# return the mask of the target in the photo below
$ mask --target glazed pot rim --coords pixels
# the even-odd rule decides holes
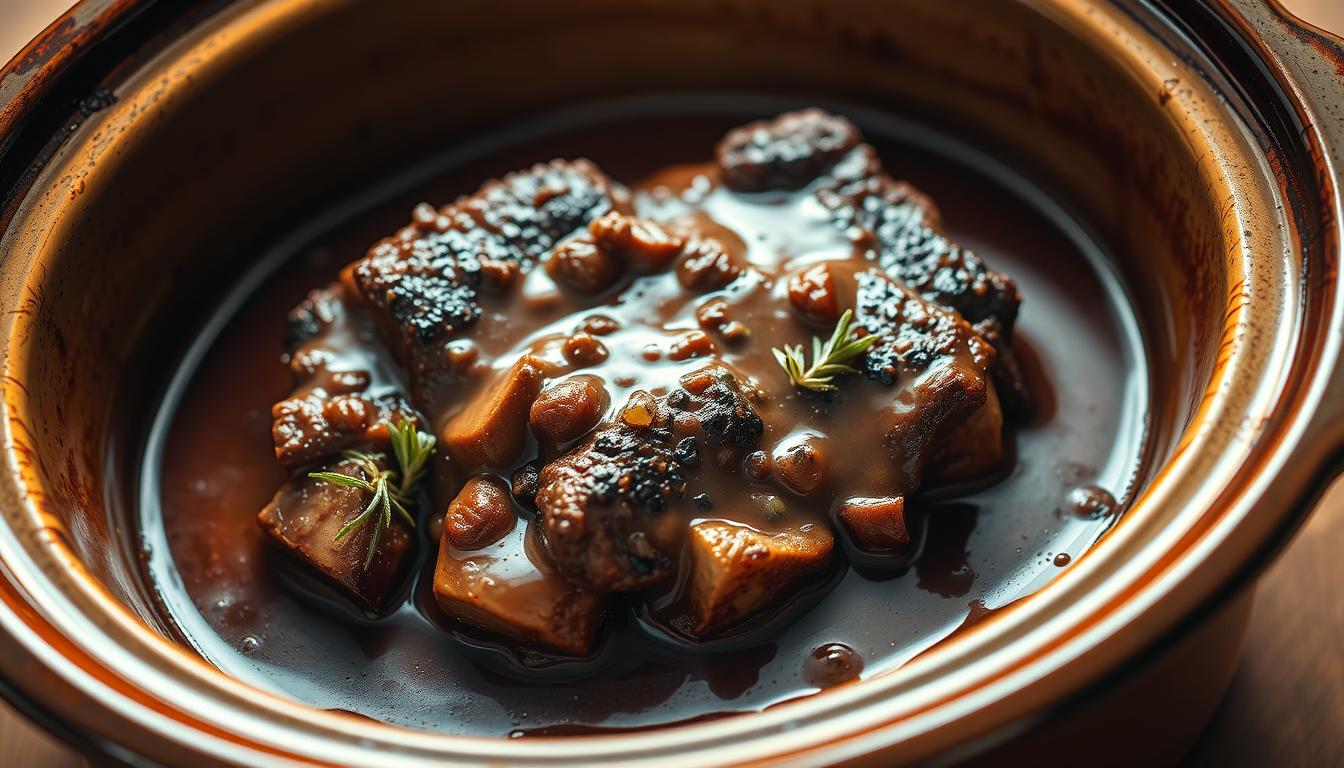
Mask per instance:
[[[1338,271],[1334,283],[1318,287],[1323,307],[1314,339],[1304,339],[1301,327],[1280,329],[1284,337],[1257,347],[1236,335],[1252,323],[1280,322],[1265,301],[1228,307],[1228,358],[1215,376],[1197,424],[1216,422],[1225,386],[1244,387],[1244,413],[1264,418],[1226,433],[1190,431],[1158,478],[1103,545],[1114,552],[1110,561],[1090,555],[1008,615],[1000,616],[897,671],[757,714],[657,731],[597,737],[566,737],[566,755],[557,755],[551,738],[519,741],[418,732],[313,709],[237,682],[150,630],[89,576],[65,541],[25,491],[27,467],[14,466],[14,476],[0,479],[0,497],[36,522],[29,530],[0,538],[0,626],[17,648],[0,649],[0,671],[12,681],[19,660],[32,660],[90,698],[85,714],[106,709],[158,736],[220,759],[279,762],[285,759],[415,761],[431,755],[470,760],[506,759],[527,764],[579,764],[598,759],[688,759],[687,743],[707,757],[715,747],[752,740],[761,755],[786,755],[801,762],[825,747],[827,760],[841,760],[901,740],[915,756],[954,745],[948,722],[978,719],[983,731],[1023,716],[1058,698],[1041,684],[1048,678],[1076,691],[1094,676],[1075,662],[1084,655],[1103,655],[1117,663],[1132,657],[1257,563],[1301,517],[1293,506],[1262,503],[1269,483],[1291,482],[1300,505],[1312,500],[1337,468],[1341,449],[1339,351],[1344,320]],[[1292,99],[1322,170],[1311,191],[1333,218],[1313,247],[1328,249],[1326,261],[1337,265],[1343,207],[1336,185],[1344,124],[1312,97],[1312,68],[1340,43],[1290,21],[1281,11],[1250,13],[1251,0],[1227,5],[1223,16],[1274,67],[1270,73]],[[264,5],[234,5],[175,43],[175,79],[166,86],[143,85],[140,98],[169,99],[190,71],[226,66],[230,56],[305,18],[301,0],[278,0]],[[1106,24],[1083,20],[1088,10],[1081,0],[1029,1],[1073,29],[1086,31],[1136,69],[1172,76],[1135,20],[1111,8]],[[1205,484],[1194,497],[1182,493],[1183,525],[1165,534],[1143,529],[1147,509],[1172,502],[1174,481],[1200,470],[1227,481]],[[1280,231],[1236,235],[1245,253],[1294,255],[1295,235],[1286,221]],[[1253,169],[1265,183],[1258,199],[1239,201],[1255,210],[1271,209],[1299,192],[1267,165]],[[6,359],[6,434],[11,449],[21,441],[11,421],[21,396],[13,383],[27,380],[20,361]],[[86,631],[118,639],[118,658],[94,658],[78,640]],[[1233,129],[1210,143],[1263,159],[1252,138]],[[104,128],[126,120],[143,99],[134,97],[91,118]],[[1209,130],[1192,102],[1171,110],[1195,130]],[[1146,535],[1151,541],[1126,566],[1107,571],[1105,567]],[[1299,373],[1290,391],[1262,372],[1277,364]],[[12,111],[0,111],[0,135],[16,127]],[[1203,451],[1212,440],[1239,450]],[[46,702],[40,691],[23,690],[24,697]],[[57,156],[43,174],[53,174],[63,158]],[[1143,618],[1144,630],[1120,633]],[[131,3],[116,3],[112,12],[125,14]],[[1282,46],[1271,51],[1263,42],[1272,36]],[[170,703],[157,694],[166,690],[179,697]],[[191,57],[207,45],[209,57]],[[1212,161],[1209,173],[1226,171]]]

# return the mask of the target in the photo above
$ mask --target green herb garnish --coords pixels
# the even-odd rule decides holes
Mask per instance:
[[[335,541],[339,541],[360,526],[371,521],[374,526],[363,567],[366,572],[371,564],[385,529],[392,524],[394,513],[414,529],[415,523],[407,507],[411,504],[415,489],[423,477],[436,443],[434,436],[419,432],[414,423],[406,419],[399,425],[387,424],[396,469],[380,469],[377,463],[383,460],[383,454],[357,451],[344,451],[341,457],[356,463],[356,474],[325,471],[309,473],[309,477],[335,484],[359,489],[371,495],[369,503],[360,514],[345,524],[335,536]]]
[[[834,380],[838,375],[859,373],[850,363],[859,357],[879,339],[880,335],[875,333],[860,337],[850,327],[852,311],[847,309],[839,319],[831,337],[824,343],[815,336],[812,341],[813,364],[807,365],[803,345],[799,345],[771,348],[776,360],[785,369],[793,385],[814,391],[823,392],[837,390]]]

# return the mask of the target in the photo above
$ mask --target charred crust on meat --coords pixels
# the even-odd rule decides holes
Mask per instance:
[[[825,171],[862,140],[859,130],[847,119],[812,108],[745,125],[729,132],[715,148],[724,183],[731,189],[747,192],[801,188]]]
[[[939,213],[930,200],[907,183],[894,180],[883,171],[876,153],[849,120],[812,109],[746,125],[728,133],[717,148],[724,184],[736,190],[795,189],[814,182],[816,198],[831,212],[833,223],[871,250],[881,267],[928,298],[953,307],[973,323],[988,318],[998,319],[1006,333],[1011,331],[1021,299],[1012,279],[989,268],[976,254],[957,245],[942,234]]]
[[[479,290],[501,288],[520,272],[528,268],[564,238],[615,207],[617,195],[611,181],[590,162],[557,160],[486,183],[472,196],[462,198],[431,216],[418,207],[414,223],[374,246],[366,257],[354,265],[350,276],[360,295],[373,307],[386,311],[405,339],[425,345],[456,336],[480,318]]]
[[[722,365],[711,365],[683,377],[681,381],[682,388],[669,395],[668,405],[676,410],[693,414],[700,427],[701,436],[711,448],[731,448],[741,452],[752,447],[760,440],[764,430],[763,422],[750,403],[736,377]],[[684,393],[685,397],[679,396],[677,392]]]
[[[994,349],[979,336],[963,318],[922,298],[875,269],[857,274],[857,288],[855,322],[869,333],[881,334],[880,340],[870,347],[862,359],[862,370],[865,376],[884,385],[893,385],[903,372],[918,373],[928,368],[940,358],[966,353],[981,370],[991,367],[994,360]]]
[[[310,342],[336,321],[344,311],[338,289],[333,287],[312,290],[304,300],[290,311],[286,318],[284,341],[286,353],[291,355],[304,344]]]
[[[675,568],[677,539],[658,523],[674,502],[685,498],[689,473],[698,463],[702,449],[739,451],[760,441],[763,425],[732,373],[717,363],[683,377],[683,386],[658,399],[637,391],[625,409],[639,408],[639,417],[619,419],[593,433],[584,443],[540,470],[537,504],[549,549],[558,568],[572,581],[604,591],[635,590],[667,579]]]

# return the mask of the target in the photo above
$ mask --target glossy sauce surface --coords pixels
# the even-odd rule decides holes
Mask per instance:
[[[1034,416],[1015,431],[1015,459],[1003,481],[973,494],[914,501],[929,523],[925,554],[908,574],[874,574],[841,567],[821,586],[806,591],[763,632],[694,650],[634,620],[619,618],[594,661],[550,666],[547,679],[513,674],[501,651],[457,634],[428,595],[435,546],[422,539],[416,578],[400,608],[387,620],[362,625],[299,596],[286,584],[255,525],[255,514],[286,476],[270,454],[270,405],[289,391],[289,372],[281,365],[282,317],[305,293],[402,223],[419,199],[442,201],[473,189],[484,179],[551,157],[589,157],[614,177],[635,186],[638,210],[666,219],[678,203],[655,191],[660,186],[695,190],[696,168],[662,169],[701,160],[723,130],[743,121],[741,115],[613,118],[599,110],[588,116],[596,125],[564,128],[439,166],[439,172],[382,200],[357,203],[322,219],[276,248],[251,280],[261,286],[220,310],[218,337],[198,344],[199,361],[188,358],[152,442],[145,474],[145,530],[152,577],[174,619],[202,654],[231,674],[310,703],[411,726],[482,735],[571,732],[577,727],[637,727],[760,708],[857,675],[870,676],[900,665],[980,615],[1028,593],[1070,565],[1113,520],[1070,513],[1070,493],[1092,483],[1125,498],[1139,466],[1146,383],[1142,352],[1122,295],[1091,248],[1049,203],[967,150],[877,115],[859,122],[894,177],[908,179],[936,199],[950,235],[1017,280],[1024,298],[1015,338],[1037,402]],[[673,381],[697,362],[644,358],[649,344],[667,345],[667,328],[694,328],[693,307],[669,275],[640,285],[656,295],[601,312],[627,315],[601,372],[616,406],[626,401],[625,379]],[[524,284],[534,316],[479,342],[503,365],[525,350],[546,355],[575,321],[545,302],[545,288]],[[766,254],[816,236],[814,255],[839,247],[833,231],[780,230],[777,220],[746,227],[731,198],[712,192],[699,207],[736,222],[745,259],[765,272],[774,262]],[[882,491],[877,464],[860,449],[834,452],[850,496]],[[781,414],[766,417],[768,447],[792,430],[825,427],[804,404],[781,396]],[[798,343],[797,329],[766,326],[753,331],[784,336],[777,343]],[[640,325],[650,304],[658,308],[660,331]],[[526,527],[517,526],[504,543],[525,544]],[[770,347],[757,344],[743,355],[763,355]],[[745,280],[740,291],[771,290]]]

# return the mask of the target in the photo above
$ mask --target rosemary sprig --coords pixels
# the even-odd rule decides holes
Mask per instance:
[[[803,346],[799,345],[772,348],[775,359],[786,372],[794,385],[818,392],[837,390],[834,380],[839,375],[859,372],[849,364],[859,357],[878,340],[880,334],[875,333],[860,337],[851,328],[852,311],[847,309],[839,319],[831,337],[824,343],[815,336],[812,341],[813,363],[808,367]]]
[[[395,464],[399,469],[380,469],[378,463],[384,459],[383,454],[357,451],[344,451],[343,458],[356,463],[356,474],[325,471],[309,473],[309,477],[347,487],[353,487],[370,494],[370,500],[362,512],[344,525],[333,539],[338,542],[359,527],[371,521],[374,526],[363,567],[367,572],[376,553],[384,531],[392,524],[394,513],[413,529],[415,522],[407,507],[411,502],[416,487],[423,478],[436,441],[433,435],[421,433],[411,421],[407,420],[397,425],[387,423]]]

